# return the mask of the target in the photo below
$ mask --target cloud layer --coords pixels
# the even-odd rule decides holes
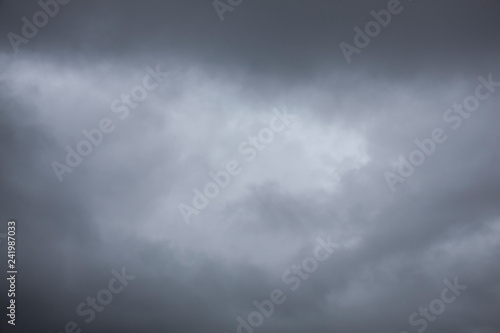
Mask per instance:
[[[404,9],[348,64],[338,44],[354,42],[355,30],[373,19],[369,11],[387,9],[387,1],[273,1],[243,1],[220,20],[212,3],[195,1],[106,1],[72,1],[58,5],[58,12],[15,52],[7,35],[11,32],[22,36],[23,16],[30,20],[41,7],[37,2],[0,1],[0,28],[4,36],[0,44],[0,142],[1,220],[17,220],[17,329],[32,332],[62,332],[71,320],[84,332],[235,332],[254,310],[277,289],[286,297],[258,327],[246,326],[256,332],[431,332],[492,333],[498,330],[500,230],[499,111],[500,87],[474,111],[465,113],[457,130],[442,115],[476,91],[480,76],[500,82],[498,22],[499,7],[491,1],[400,1]],[[179,209],[181,202],[192,206],[193,196],[232,160],[238,161],[242,169],[187,225]],[[403,157],[407,158],[436,128],[442,128],[448,139],[392,191],[383,174],[388,170],[396,173]],[[76,308],[105,289],[122,269],[134,277],[88,324]],[[250,162],[238,147],[270,126],[276,110],[295,116],[285,130],[278,132]],[[98,129],[105,118],[114,126],[76,167],[67,166],[67,146],[76,151],[86,132]],[[419,309],[430,306],[455,279],[467,288],[433,320],[427,318]],[[319,237],[338,246],[324,261],[317,259]],[[149,74],[148,84],[159,83],[143,100],[134,100]],[[59,180],[53,168],[54,160],[72,169]],[[151,70],[157,69],[170,74],[155,82]],[[7,253],[6,241],[0,239],[3,253]],[[4,280],[1,293],[9,289]]]

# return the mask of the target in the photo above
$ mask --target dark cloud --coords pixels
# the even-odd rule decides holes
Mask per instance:
[[[287,298],[254,332],[417,332],[423,324],[410,325],[409,318],[436,299],[454,278],[467,287],[425,330],[439,332],[492,333],[500,326],[495,310],[499,303],[498,266],[500,223],[500,199],[498,135],[500,87],[494,91],[454,129],[445,112],[475,93],[479,76],[500,82],[498,36],[500,7],[492,1],[401,1],[403,10],[348,64],[338,44],[354,43],[354,26],[362,27],[373,18],[369,11],[386,9],[388,1],[243,1],[220,20],[211,1],[72,1],[59,7],[59,12],[15,53],[7,35],[11,32],[21,35],[22,17],[32,18],[41,6],[36,2],[0,1],[0,121],[0,179],[2,234],[9,219],[17,219],[17,260],[16,328],[3,322],[6,332],[64,332],[66,323],[74,320],[84,332],[237,332],[238,317],[245,318],[277,288]],[[201,190],[234,159],[242,170],[186,224],[178,208],[181,203],[192,206],[196,190]],[[419,146],[414,142],[429,139],[437,127],[448,137],[392,192],[384,175],[397,169]],[[59,182],[53,168],[54,161],[66,164],[67,146],[77,151],[86,131],[97,129],[105,118],[115,127]],[[76,308],[89,297],[96,297],[122,269],[134,277],[89,324]],[[255,148],[254,160],[240,146],[270,126],[276,109],[297,116],[281,131],[274,131],[265,148]],[[339,247],[304,278],[294,270],[316,254],[319,239],[329,239]],[[155,66],[170,74],[141,101],[126,102],[126,94],[137,94]],[[3,309],[7,306],[7,282],[1,284]],[[3,257],[7,254],[7,239],[0,238]]]

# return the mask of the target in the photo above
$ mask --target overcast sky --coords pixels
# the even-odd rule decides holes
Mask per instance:
[[[335,0],[222,0],[218,2],[195,0],[135,1],[55,0],[0,0],[0,233],[6,234],[9,219],[16,220],[16,327],[7,324],[8,284],[1,279],[2,326],[5,332],[163,332],[250,333],[254,332],[493,333],[499,332],[500,278],[500,134],[500,3],[492,0],[400,0]],[[273,289],[283,294],[268,317],[254,305],[270,299]],[[0,239],[2,275],[7,275],[7,239]],[[91,307],[87,297],[107,300],[110,294],[113,300]]]

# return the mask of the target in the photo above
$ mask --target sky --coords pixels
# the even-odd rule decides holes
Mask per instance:
[[[500,158],[498,126],[500,119],[500,3],[492,0],[337,0],[98,1],[94,0],[1,0],[0,5],[0,241],[2,275],[8,277],[8,231],[15,230],[15,280],[1,279],[0,298],[3,332],[163,332],[251,333],[255,332],[492,333],[499,332],[500,278]],[[8,308],[15,299],[15,312]]]

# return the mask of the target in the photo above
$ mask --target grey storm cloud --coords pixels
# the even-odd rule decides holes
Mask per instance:
[[[499,110],[500,6],[494,1],[431,1],[427,0],[339,1],[98,1],[58,0],[22,1],[0,0],[0,178],[1,234],[7,234],[7,221],[16,220],[16,326],[8,324],[8,280],[1,282],[2,328],[4,332],[316,332],[416,332],[493,333],[498,331],[500,231]],[[366,31],[367,24],[390,8],[390,2],[402,7],[378,33]],[[0,237],[3,275],[7,275],[8,238]],[[197,210],[187,224],[180,210],[181,203]],[[356,49],[349,64],[341,47],[344,42]],[[282,131],[276,113],[294,116]],[[444,142],[429,141],[437,128],[447,137]],[[398,177],[393,189],[387,179],[387,171]],[[229,173],[231,161],[238,163],[240,172]]]

